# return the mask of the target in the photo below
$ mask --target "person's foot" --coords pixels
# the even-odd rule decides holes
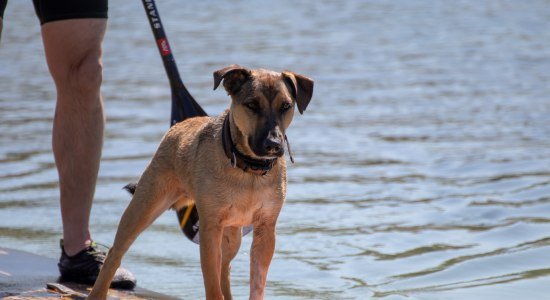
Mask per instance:
[[[100,269],[104,262],[106,257],[106,253],[99,250],[96,243],[94,242],[87,248],[72,256],[68,256],[65,251],[63,245],[63,240],[61,240],[60,244],[62,252],[58,265],[62,280],[93,285],[97,279]],[[133,289],[136,285],[136,280],[133,274],[122,268],[118,268],[111,283],[111,288],[128,289]]]

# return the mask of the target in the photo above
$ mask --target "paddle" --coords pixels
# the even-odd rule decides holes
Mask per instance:
[[[182,81],[176,64],[157,9],[154,0],[142,0],[153,34],[163,62],[166,73],[170,82],[172,103],[170,125],[171,126],[188,118],[199,116],[206,116],[206,113],[191,95],[185,86]],[[193,204],[176,211],[181,229],[187,238],[198,244],[198,212]]]

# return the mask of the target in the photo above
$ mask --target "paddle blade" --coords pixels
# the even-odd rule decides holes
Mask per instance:
[[[171,126],[186,119],[199,116],[207,116],[206,112],[202,108],[195,100],[190,94],[187,90],[183,85],[179,88],[172,88],[172,101],[171,122]]]
[[[184,207],[177,211],[177,215],[181,230],[188,239],[197,244],[199,244],[199,233],[198,235],[199,227],[199,219],[198,212],[195,205],[194,204]]]

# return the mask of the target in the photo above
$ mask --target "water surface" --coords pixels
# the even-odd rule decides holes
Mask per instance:
[[[212,71],[233,63],[254,68],[289,69],[316,79],[314,97],[304,116],[297,115],[288,134],[297,163],[289,168],[289,193],[279,221],[277,247],[268,278],[267,299],[543,299],[550,294],[550,7],[549,1],[281,1],[266,3],[247,1],[165,1],[158,4],[185,83],[208,113],[219,114],[230,102],[223,91],[212,91]],[[9,1],[0,50],[0,245],[57,257],[61,233],[56,172],[50,147],[55,92],[45,64],[38,24],[30,1]],[[140,176],[169,124],[170,92],[140,1],[111,0],[109,27],[104,45],[104,94],[108,120],[103,158],[90,225],[96,240],[111,244],[121,214],[130,199],[120,187]],[[138,239],[122,262],[137,275],[141,286],[186,299],[204,298],[198,248],[181,236],[173,212],[167,212]],[[247,236],[233,265],[233,289],[237,299],[247,298],[250,237]]]

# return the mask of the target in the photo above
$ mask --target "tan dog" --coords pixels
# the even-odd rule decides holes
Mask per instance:
[[[287,142],[285,132],[293,118],[295,104],[302,114],[311,100],[313,88],[313,80],[291,72],[278,73],[266,70],[251,70],[235,65],[214,72],[214,90],[223,80],[223,86],[232,98],[230,109],[220,116],[191,118],[172,127],[163,138],[152,160],[140,178],[132,200],[122,216],[115,239],[89,298],[94,299],[104,299],[113,276],[123,256],[140,233],[145,229],[161,214],[170,207],[177,209],[195,202],[200,220],[200,257],[207,299],[231,299],[229,272],[231,260],[235,257],[240,246],[242,227],[250,224],[254,226],[250,268],[250,299],[263,299],[268,269],[274,252],[275,242],[275,225],[286,195],[287,181],[283,145]]]

